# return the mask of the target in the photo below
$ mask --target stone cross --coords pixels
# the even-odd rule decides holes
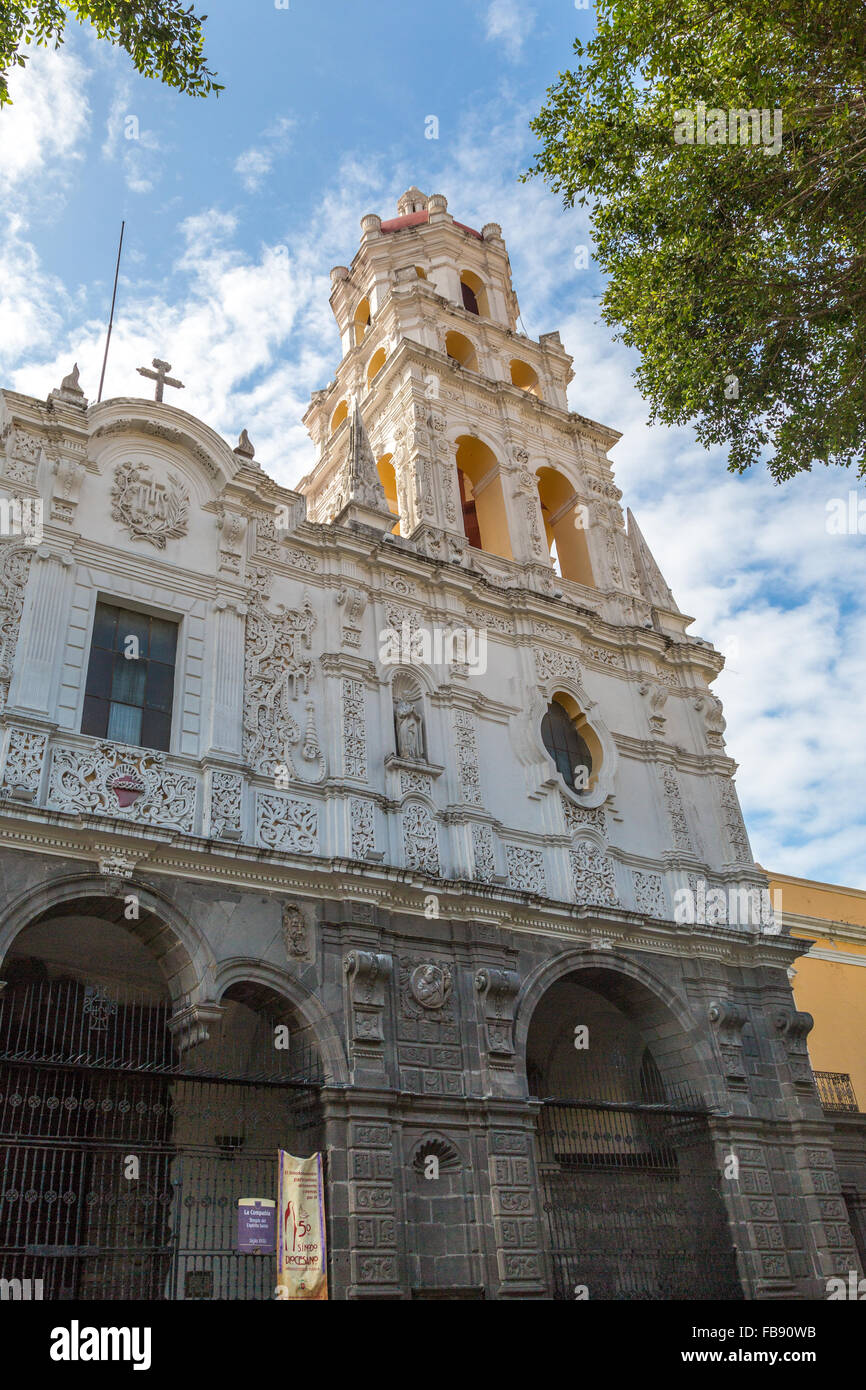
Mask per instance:
[[[145,377],[156,381],[155,402],[163,402],[163,392],[166,385],[178,389],[184,389],[184,383],[167,375],[171,370],[171,364],[160,359],[152,359],[152,365],[156,371],[145,368],[138,368],[137,372]]]

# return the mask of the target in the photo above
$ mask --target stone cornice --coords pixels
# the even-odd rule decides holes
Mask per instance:
[[[717,960],[750,969],[769,965],[783,970],[802,953],[802,943],[787,936],[740,932],[721,927],[688,926],[646,918],[626,909],[581,907],[555,900],[545,900],[498,885],[477,885],[461,880],[438,879],[378,863],[285,854],[235,843],[210,841],[152,828],[145,839],[137,826],[111,824],[91,815],[76,816],[28,807],[26,812],[9,815],[5,806],[0,809],[0,845],[8,848],[93,862],[97,873],[99,860],[115,853],[134,858],[147,873],[234,887],[315,897],[374,900],[388,903],[388,912],[423,917],[431,892],[440,899],[441,915],[461,920],[486,921],[513,932],[550,936],[592,945]]]

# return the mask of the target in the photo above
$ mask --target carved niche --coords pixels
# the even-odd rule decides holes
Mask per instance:
[[[421,711],[421,690],[417,683],[403,671],[399,671],[393,682],[393,726],[399,758],[405,758],[407,762],[423,762],[427,751],[427,740],[424,736],[424,717]]]

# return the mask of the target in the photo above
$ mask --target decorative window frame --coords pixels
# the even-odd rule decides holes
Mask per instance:
[[[544,785],[556,786],[574,805],[590,809],[601,806],[614,793],[618,762],[618,752],[613,736],[601,717],[597,703],[589,699],[579,682],[570,675],[553,675],[538,683],[538,693],[532,701],[529,712],[532,743],[537,752],[539,762],[549,769],[550,774]],[[593,755],[593,769],[590,787],[584,791],[576,791],[566,784],[544,744],[541,733],[541,725],[548,708],[558,693],[566,695],[578,706],[586,722],[586,729],[580,729]],[[587,731],[591,734],[592,740],[586,738]]]

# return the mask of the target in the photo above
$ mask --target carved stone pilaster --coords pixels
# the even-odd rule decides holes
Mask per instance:
[[[791,1008],[778,1008],[773,1017],[773,1023],[786,1054],[792,1079],[798,1091],[814,1094],[815,1084],[807,1047],[806,1039],[815,1024],[811,1014]]]
[[[478,993],[484,1021],[486,1045],[492,1065],[510,1064],[515,1052],[513,1035],[514,1023],[514,1006],[520,982],[516,971],[493,967],[485,967],[478,971],[475,977],[475,988]]]
[[[30,584],[21,620],[21,637],[9,701],[24,709],[48,716],[52,711],[59,652],[62,652],[68,628],[68,613],[72,590],[73,564],[71,556],[53,552],[47,546],[40,546],[34,555]]]
[[[343,621],[341,635],[342,645],[356,650],[361,647],[363,632],[363,617],[369,599],[365,590],[349,585],[343,585],[337,594],[336,601],[341,608]]]
[[[740,1006],[727,1001],[714,1001],[709,1005],[708,1016],[715,1028],[727,1082],[730,1089],[745,1091],[747,1087],[747,1076],[743,1058],[742,1045],[742,1031],[747,1021],[746,1011]]]
[[[384,1018],[387,1001],[387,987],[393,971],[393,963],[390,954],[358,949],[354,949],[346,955],[344,962],[347,993],[349,1036],[356,1062],[364,1058],[378,1066],[383,1065],[384,1047]]]

